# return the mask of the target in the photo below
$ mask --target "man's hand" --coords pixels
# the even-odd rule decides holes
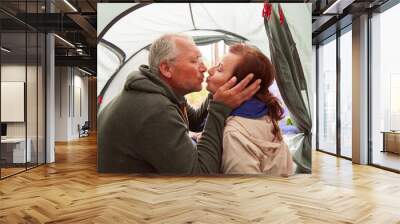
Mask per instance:
[[[242,104],[245,101],[249,99],[259,90],[260,86],[261,80],[259,79],[254,82],[246,88],[246,87],[253,77],[253,74],[248,74],[239,84],[235,85],[237,78],[234,76],[226,83],[219,88],[213,96],[213,101],[221,102],[232,108],[235,108]]]

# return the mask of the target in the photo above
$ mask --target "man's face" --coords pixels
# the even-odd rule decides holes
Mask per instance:
[[[173,62],[171,62],[170,67],[171,77],[169,83],[174,90],[177,94],[185,95],[192,92],[200,91],[202,88],[202,83],[204,79],[204,73],[207,69],[203,63],[200,52],[196,45],[192,42],[183,38],[179,38],[175,40],[176,45],[177,55]]]

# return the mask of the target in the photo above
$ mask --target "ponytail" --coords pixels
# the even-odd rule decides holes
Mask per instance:
[[[279,126],[279,121],[283,119],[284,111],[283,107],[282,107],[278,98],[272,94],[267,90],[265,94],[258,94],[257,97],[258,98],[265,103],[266,103],[268,110],[267,114],[271,119],[273,125],[273,129],[272,132],[274,136],[274,140],[282,141],[283,137]]]

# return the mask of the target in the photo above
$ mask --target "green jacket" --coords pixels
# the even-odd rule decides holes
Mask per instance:
[[[222,149],[222,137],[225,120],[232,110],[223,104],[207,99],[199,109],[195,110],[188,105],[187,110],[187,120],[183,114],[180,106],[187,103],[183,96],[176,96],[168,85],[155,74],[151,73],[147,66],[141,65],[138,72],[134,72],[128,76],[123,91],[110,102],[98,115],[98,172],[145,173],[194,174],[218,173],[220,168]],[[207,115],[202,137],[196,146],[188,135],[189,130],[199,132]]]

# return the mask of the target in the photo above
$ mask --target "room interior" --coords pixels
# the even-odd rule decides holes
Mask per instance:
[[[186,223],[196,222],[247,223],[251,222],[270,223],[399,223],[398,202],[400,183],[400,104],[396,97],[400,92],[400,69],[396,54],[400,49],[398,42],[400,35],[394,27],[400,19],[400,4],[394,0],[311,0],[307,1],[291,0],[285,3],[306,3],[311,5],[312,73],[306,78],[312,119],[312,174],[298,174],[288,178],[248,175],[226,176],[166,176],[131,174],[99,174],[96,170],[97,146],[97,113],[103,98],[98,95],[107,81],[100,78],[104,71],[111,73],[119,70],[128,59],[119,47],[104,41],[100,41],[99,34],[127,15],[126,8],[150,5],[161,1],[77,0],[2,0],[0,4],[0,67],[1,95],[0,196],[0,223],[31,222],[35,223],[70,222]],[[221,41],[200,48],[208,66],[215,63],[229,47]],[[197,106],[206,95],[206,90],[187,96],[188,101]],[[100,4],[114,12],[113,16],[98,18]],[[249,1],[261,4],[260,17],[263,1]],[[284,2],[270,0],[269,3]]]

